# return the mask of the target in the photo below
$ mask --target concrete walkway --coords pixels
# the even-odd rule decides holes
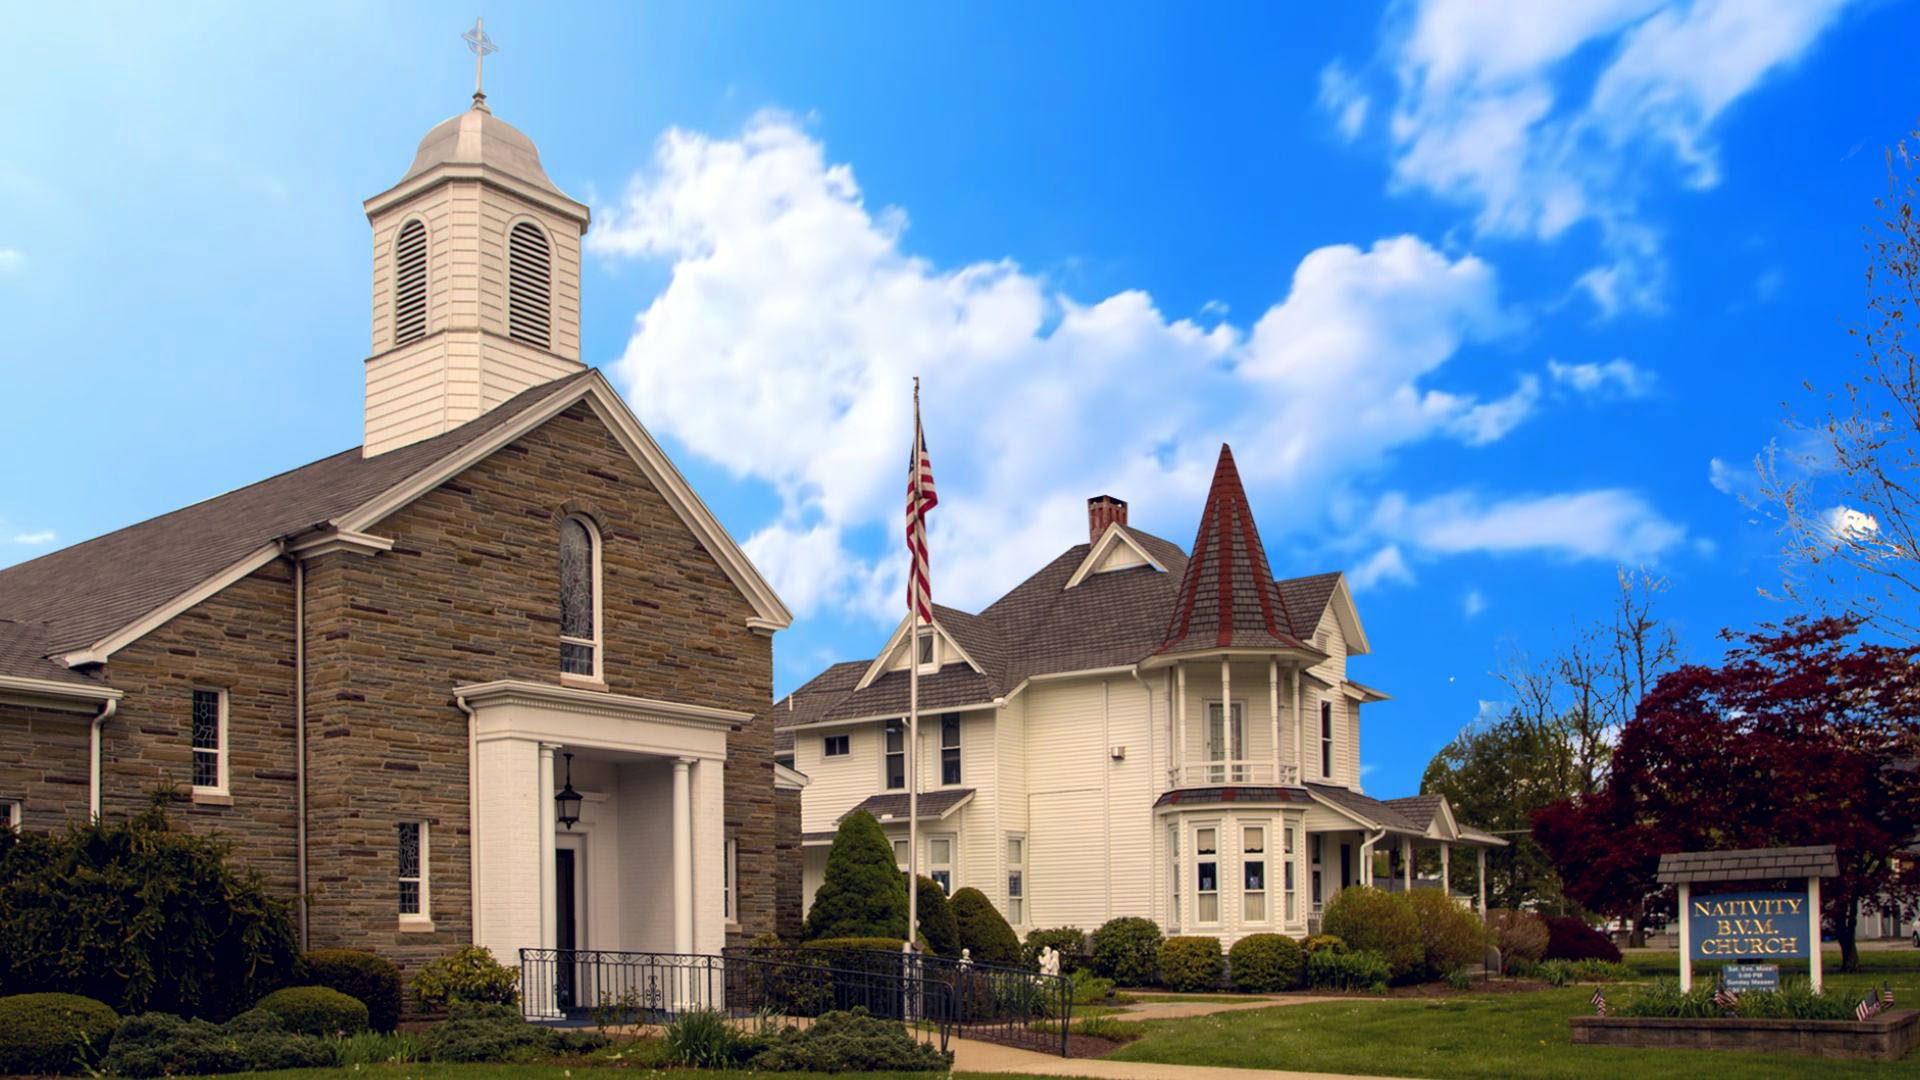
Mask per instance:
[[[1123,1006],[1110,1015],[1112,1019],[1134,1021],[1182,1019],[1227,1012],[1345,1000],[1351,999],[1319,995],[1265,995],[1249,996],[1246,1000],[1231,1002],[1194,1001],[1190,1002],[1152,1002]]]

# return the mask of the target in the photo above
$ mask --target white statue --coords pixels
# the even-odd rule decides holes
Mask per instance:
[[[1039,954],[1040,970],[1043,975],[1056,976],[1060,975],[1060,954],[1056,949],[1050,946],[1044,946]]]

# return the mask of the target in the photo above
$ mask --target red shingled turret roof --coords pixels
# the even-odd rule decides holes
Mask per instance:
[[[1157,651],[1162,654],[1232,648],[1308,648],[1289,632],[1292,624],[1281,592],[1276,586],[1229,446],[1223,444],[1215,473],[1164,638]]]

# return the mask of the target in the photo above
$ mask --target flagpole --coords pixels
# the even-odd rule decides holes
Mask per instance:
[[[909,953],[916,951],[918,872],[917,812],[918,770],[918,682],[920,628],[918,584],[910,584],[908,657],[910,677],[910,706],[906,763],[908,774],[909,874],[907,885],[909,904],[909,918],[904,949]],[[921,435],[919,405],[919,379],[916,375],[914,379],[914,412],[915,428],[910,456],[910,483],[915,505],[919,506],[921,477]],[[909,579],[912,583],[917,570],[914,552],[910,551]],[[924,545],[924,521],[916,519],[920,534],[916,539]]]

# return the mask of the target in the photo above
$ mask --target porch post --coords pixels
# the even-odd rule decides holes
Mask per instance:
[[[1479,846],[1477,852],[1479,909],[1484,922],[1487,917],[1487,849],[1483,846]]]
[[[557,947],[556,906],[556,840],[555,829],[554,744],[540,742],[537,759],[539,802],[536,812],[539,841],[539,911],[540,925],[537,941],[540,948],[549,949]]]
[[[1273,734],[1273,760],[1275,767],[1272,783],[1279,785],[1283,783],[1282,770],[1282,724],[1280,716],[1278,658],[1269,658],[1269,703]]]
[[[1442,889],[1443,894],[1451,898],[1450,855],[1451,843],[1444,841],[1440,844]]]
[[[1303,756],[1303,733],[1304,725],[1302,708],[1301,667],[1295,666],[1291,672],[1292,694],[1292,708],[1294,733],[1293,746],[1296,771],[1296,782],[1305,784],[1306,771]]]
[[[1222,657],[1220,670],[1223,724],[1222,729],[1222,756],[1230,760],[1238,760],[1243,754],[1242,747],[1236,746],[1233,736],[1230,666],[1228,658]],[[1224,775],[1228,782],[1232,782],[1235,775],[1230,769]]]
[[[694,759],[677,757],[673,764],[672,805],[672,862],[674,951],[684,954],[693,952],[693,908],[694,898],[692,842],[692,821],[693,815],[690,770]]]
[[[1185,778],[1184,770],[1189,761],[1185,666],[1176,660],[1175,669],[1176,692],[1175,713],[1178,730],[1177,734],[1175,776],[1173,787],[1177,788],[1183,786]]]
[[[1413,846],[1411,838],[1403,836],[1400,843],[1403,866],[1403,885],[1406,892],[1411,893],[1413,877]]]

